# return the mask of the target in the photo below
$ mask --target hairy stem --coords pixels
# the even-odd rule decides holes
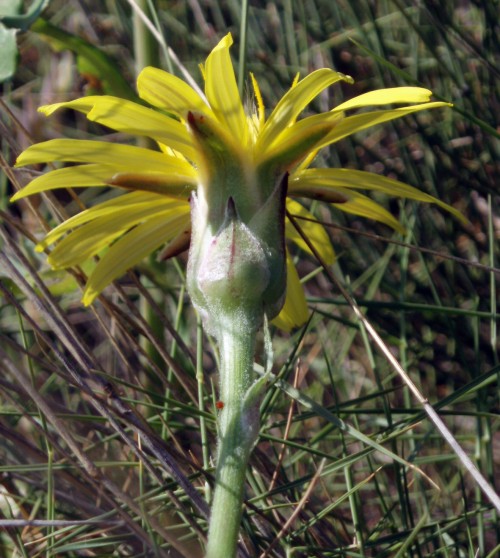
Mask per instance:
[[[210,521],[206,558],[234,558],[236,551],[241,519],[245,477],[249,456],[259,432],[258,393],[252,394],[254,382],[253,364],[255,344],[255,332],[241,327],[241,321],[235,320],[220,334],[219,345],[221,358],[220,367],[220,400],[224,406],[219,416],[219,441],[215,489]]]

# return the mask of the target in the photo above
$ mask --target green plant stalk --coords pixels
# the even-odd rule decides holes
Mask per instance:
[[[238,89],[240,95],[243,99],[246,71],[247,36],[248,24],[248,8],[249,10],[248,0],[243,0],[241,7],[240,41],[239,59],[238,82]]]
[[[158,44],[150,31],[140,17],[137,10],[134,10],[132,18],[133,24],[134,50],[136,71],[137,76],[143,68],[150,65],[159,66]],[[136,0],[137,7],[149,17],[150,16],[148,4],[148,0]]]
[[[245,478],[249,457],[259,432],[259,412],[258,403],[252,395],[255,380],[253,366],[256,331],[242,329],[240,320],[236,319],[230,322],[219,337],[220,359],[220,401],[224,404],[219,417],[219,440],[216,475],[216,482],[211,514],[206,554],[206,558],[231,558],[235,556],[240,527]]]
[[[256,334],[263,325],[267,333],[267,321],[276,316],[283,304],[286,285],[286,259],[284,245],[284,209],[288,175],[277,163],[273,166],[254,168],[251,159],[238,152],[209,120],[192,111],[188,116],[188,123],[202,154],[202,179],[196,192],[191,194],[191,238],[187,274],[188,291],[208,333],[216,340],[220,356],[219,373],[219,392],[220,404],[216,480],[207,547],[207,558],[233,558],[236,552],[242,509],[245,475],[250,453],[259,434],[259,404],[267,375],[255,381],[253,369]],[[270,342],[266,335],[266,352],[269,370],[271,357]]]

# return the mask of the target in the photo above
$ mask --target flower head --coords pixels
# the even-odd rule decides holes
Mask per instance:
[[[31,146],[18,157],[17,166],[46,162],[69,162],[78,164],[53,170],[34,179],[12,199],[62,187],[118,187],[126,193],[85,210],[54,228],[36,248],[41,251],[55,244],[48,261],[55,269],[78,265],[98,254],[102,256],[89,277],[83,300],[88,305],[112,281],[166,242],[175,254],[183,240],[192,235],[188,273],[190,294],[201,312],[211,312],[218,297],[227,296],[229,311],[258,299],[259,310],[276,319],[286,330],[306,320],[307,312],[304,294],[284,244],[284,235],[304,249],[310,250],[285,217],[285,206],[294,216],[312,217],[294,198],[320,199],[337,205],[343,211],[375,219],[401,231],[400,223],[382,207],[359,191],[370,190],[437,204],[456,214],[452,208],[415,188],[375,174],[356,170],[308,168],[318,150],[362,130],[421,110],[447,106],[443,102],[430,102],[431,91],[414,87],[384,89],[360,95],[326,112],[298,119],[305,109],[324,89],[338,82],[353,83],[351,78],[330,69],[318,69],[292,85],[266,119],[258,82],[251,76],[258,108],[248,115],[240,99],[229,52],[233,40],[228,33],[210,53],[204,66],[205,94],[199,92],[178,77],[150,66],[138,75],[138,92],[145,104],[109,96],[91,96],[39,108],[47,116],[61,108],[70,108],[85,113],[88,119],[121,132],[154,139],[158,150],[101,141],[55,139]],[[333,250],[322,226],[304,220],[304,230],[328,264],[334,260]],[[350,113],[357,109],[397,104],[401,107]],[[232,279],[229,292],[220,277]],[[247,279],[241,284],[242,268]]]

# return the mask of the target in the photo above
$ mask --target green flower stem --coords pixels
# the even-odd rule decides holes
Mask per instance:
[[[236,551],[241,519],[245,478],[249,456],[258,435],[259,427],[258,399],[252,396],[252,387],[255,381],[253,367],[255,344],[255,331],[242,329],[241,320],[233,319],[224,329],[219,337],[220,361],[220,400],[224,405],[219,418],[219,441],[215,490],[210,521],[206,558],[234,558]]]

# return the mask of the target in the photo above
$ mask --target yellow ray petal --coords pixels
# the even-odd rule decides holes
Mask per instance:
[[[180,152],[190,160],[196,161],[196,152],[189,133],[184,124],[155,110],[130,101],[111,96],[91,96],[67,102],[40,107],[39,111],[49,115],[61,108],[67,108],[80,111],[86,114],[88,119],[113,129],[117,131],[134,135],[149,137],[160,143],[167,145],[173,149]]]
[[[180,199],[187,200],[195,188],[197,183],[195,179],[173,172],[166,173],[144,171],[134,172],[124,172],[120,171],[114,174],[107,184],[128,190],[139,190],[149,192],[153,192],[161,195]]]
[[[295,267],[287,251],[287,256],[286,260],[287,266],[287,286],[285,302],[281,311],[277,317],[272,320],[272,323],[285,331],[289,332],[298,327],[302,326],[308,320],[308,311],[307,304],[303,288],[301,284]]]
[[[12,196],[11,201],[16,201],[24,197],[45,191],[61,188],[70,188],[85,187],[106,186],[106,180],[112,177],[117,171],[117,167],[111,165],[93,164],[86,164],[54,170],[39,176],[33,180],[25,187]]]
[[[152,105],[175,113],[185,118],[188,111],[194,110],[207,114],[211,114],[211,110],[197,92],[183,80],[169,73],[159,69],[151,67],[145,67],[138,76],[137,85],[139,96]]]
[[[335,255],[328,236],[323,226],[318,223],[313,222],[315,218],[306,208],[299,203],[291,199],[287,199],[286,206],[289,213],[293,216],[299,218],[298,223],[310,242],[321,256],[327,265],[331,265],[335,259]],[[314,254],[290,221],[286,218],[285,226],[286,238],[292,241],[309,254]]]
[[[320,144],[317,149],[327,146],[344,138],[372,126],[390,121],[410,114],[429,109],[450,106],[448,103],[438,102],[426,103],[410,107],[404,107],[359,114],[344,118]]]
[[[133,229],[113,244],[100,260],[90,277],[83,298],[83,303],[88,306],[106,286],[142,260],[161,245],[175,237],[179,230],[183,230],[188,225],[189,219],[189,212],[183,214],[176,214],[167,219],[162,215],[152,218]]]
[[[279,164],[288,170],[292,169],[294,165],[298,163],[312,151],[316,151],[316,145],[333,130],[342,117],[336,114],[327,113],[325,114],[320,114],[306,118],[284,129],[276,138],[273,143],[265,146],[265,150],[261,152],[256,151],[255,156],[255,160],[257,164],[262,165],[272,162]]]
[[[62,108],[69,108],[87,114],[93,107],[95,102],[102,97],[95,95],[93,96],[89,96],[69,101],[45,105],[38,107],[38,112],[42,112],[45,116],[49,116],[58,110]]]
[[[164,172],[133,172],[133,168],[129,169],[119,166],[95,164],[86,164],[54,170],[39,176],[12,197],[10,201],[16,201],[24,197],[45,191],[61,188],[116,186],[128,190],[139,190],[157,193],[166,196],[187,199],[196,184],[195,178],[178,173],[175,167],[169,171],[167,165]]]
[[[336,187],[310,183],[307,186],[305,182],[301,184],[302,180],[292,180],[289,184],[289,195],[300,197],[307,197],[326,201],[334,204],[339,209],[344,212],[379,221],[389,226],[402,234],[405,230],[396,218],[380,205],[362,194],[348,188]],[[336,198],[340,197],[342,201],[339,203],[330,199],[332,195]],[[301,226],[303,221],[299,221]],[[317,169],[321,171],[324,169]]]
[[[205,68],[206,77],[205,92],[211,107],[218,120],[228,128],[229,134],[241,145],[246,145],[248,135],[247,120],[240,97],[230,56],[229,49],[233,42],[231,34],[227,34],[210,53],[206,61]]]
[[[53,268],[58,269],[77,265],[95,255],[108,246],[117,238],[133,227],[138,224],[160,216],[166,221],[172,218],[189,211],[187,205],[157,196],[158,199],[127,207],[117,208],[104,214],[100,217],[89,220],[93,215],[98,214],[98,210],[90,209],[85,217],[85,223],[70,233],[56,245],[49,256],[48,261]],[[60,234],[61,230],[55,229],[54,233]]]
[[[350,191],[346,189],[339,189],[339,191],[349,198],[345,203],[339,204],[335,204],[335,207],[344,212],[358,216],[378,221],[390,227],[401,234],[404,234],[405,230],[399,221],[388,211],[379,204],[367,197],[355,191]]]
[[[88,140],[56,139],[32,145],[20,154],[16,162],[16,167],[33,164],[57,161],[66,162],[93,163],[99,163],[111,165],[123,165],[126,170],[132,167],[143,168],[160,172],[167,172],[171,169],[176,169],[187,176],[194,176],[195,172],[191,165],[179,158],[144,148],[102,141]]]
[[[36,247],[36,251],[42,251],[46,248],[60,239],[67,233],[81,226],[98,219],[105,219],[109,216],[113,216],[120,215],[123,220],[127,219],[135,211],[140,211],[148,207],[154,215],[155,209],[162,210],[166,208],[177,208],[184,212],[184,207],[188,210],[188,204],[184,201],[185,207],[181,202],[158,196],[157,194],[141,192],[134,192],[118,196],[81,212],[65,221],[49,232],[46,236]]]
[[[90,140],[56,139],[32,145],[20,154],[16,162],[16,167],[39,163],[56,161],[90,163],[119,164],[124,164],[128,163],[139,164],[144,161],[148,165],[152,164],[155,168],[160,169],[165,163],[166,155],[143,148],[132,146],[102,141]]]
[[[320,199],[323,192],[327,198],[330,189],[336,192],[336,188],[350,188],[376,191],[393,196],[415,200],[428,203],[434,203],[452,214],[460,220],[464,220],[463,215],[453,207],[430,195],[404,183],[373,173],[350,169],[309,169],[293,175],[289,180],[289,194],[293,196],[302,196]]]
[[[316,96],[327,87],[341,80],[352,82],[353,79],[329,69],[325,68],[314,71],[289,90],[281,99],[268,119],[259,137],[257,149],[260,151],[264,151],[267,145],[272,144],[276,138],[284,129],[295,121],[297,117]]]
[[[265,109],[260,88],[254,74],[250,72],[250,75],[254,92],[255,99],[257,104],[257,112],[259,125],[259,129],[262,129],[265,121]]]
[[[401,104],[422,103],[429,102],[432,95],[431,91],[423,88],[415,87],[398,87],[394,88],[389,88],[367,92],[343,103],[334,108],[332,112],[338,112],[370,106],[389,104]]]
[[[147,108],[133,102],[110,98],[105,98],[94,104],[93,108],[87,115],[88,119],[122,132],[138,136],[146,136],[166,145],[175,150],[180,152],[189,160],[196,161],[196,152],[190,136],[185,124],[162,114],[153,109]]]

